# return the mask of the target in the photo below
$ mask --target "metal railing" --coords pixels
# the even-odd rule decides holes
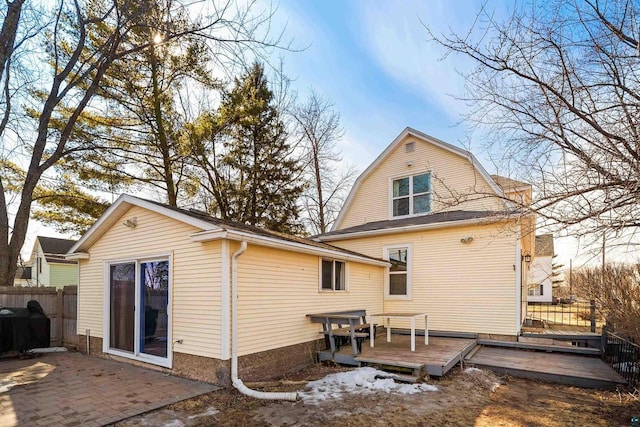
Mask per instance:
[[[572,326],[590,327],[591,332],[595,332],[597,322],[595,301],[576,301],[565,303],[539,302],[529,302],[527,305],[527,319],[540,321],[548,324]]]
[[[632,342],[610,332],[605,331],[603,334],[603,340],[602,359],[606,362],[627,381],[630,386],[635,387],[640,384],[640,346]]]

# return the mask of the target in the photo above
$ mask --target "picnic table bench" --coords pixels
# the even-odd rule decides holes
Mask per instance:
[[[341,338],[350,339],[354,356],[360,353],[363,339],[370,337],[371,324],[366,322],[366,310],[346,310],[348,311],[331,312],[311,314],[306,315],[314,323],[321,323],[323,329],[320,333],[325,337],[325,342],[333,355],[338,350],[341,344],[341,340],[335,338]]]

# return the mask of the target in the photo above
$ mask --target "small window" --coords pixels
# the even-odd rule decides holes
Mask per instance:
[[[390,262],[391,266],[389,267],[387,296],[394,297],[410,297],[410,247],[408,246],[389,247],[385,247],[384,258]]]
[[[431,212],[431,186],[430,173],[394,179],[392,185],[392,216],[394,217],[426,213]]]
[[[321,264],[321,289],[328,291],[342,291],[346,290],[346,280],[345,263],[342,261],[330,260],[322,259]]]

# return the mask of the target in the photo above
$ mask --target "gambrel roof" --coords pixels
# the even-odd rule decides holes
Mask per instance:
[[[409,127],[407,127],[398,135],[390,145],[386,148],[356,180],[337,218],[332,227],[331,232],[339,229],[352,202],[361,185],[369,176],[396,148],[407,136],[412,136],[425,143],[431,144],[442,149],[466,159],[497,195],[504,198],[506,208],[512,208],[512,204],[508,202],[502,190],[487,171],[483,167],[471,152],[460,148]]]

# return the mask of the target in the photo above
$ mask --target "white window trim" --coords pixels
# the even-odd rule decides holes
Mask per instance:
[[[390,267],[385,267],[384,284],[384,299],[403,300],[412,300],[412,244],[408,243],[403,244],[383,245],[382,258],[388,261],[390,257],[388,253],[390,249],[407,249],[407,290],[406,295],[390,295],[390,286],[389,281],[390,271]]]
[[[428,170],[413,173],[408,175],[404,174],[390,177],[388,185],[389,219],[397,219],[428,215],[433,213],[433,195],[432,172]],[[429,199],[430,209],[428,212],[418,213],[413,213],[413,176],[428,174],[430,175],[429,182],[431,187],[431,191],[426,193],[418,193],[421,194],[429,194]],[[400,196],[409,198],[409,214],[394,216],[393,213],[393,203],[394,199],[393,192],[393,181],[409,177],[409,189],[410,191],[408,196]]]
[[[168,254],[154,255],[142,257],[105,260],[104,265],[103,306],[103,353],[139,361],[168,368],[172,368],[173,345],[172,332],[172,324],[173,260],[173,253]],[[140,291],[138,284],[141,263],[154,261],[167,261],[169,266],[168,300],[167,309],[168,316],[167,323],[167,357],[163,358],[151,355],[140,353],[129,353],[121,350],[110,348],[110,266],[116,264],[135,263],[136,279],[135,300],[137,305]],[[138,316],[134,316],[135,327],[134,336],[134,350],[138,347],[139,335]],[[136,306],[136,313],[140,308]]]
[[[327,258],[319,257],[319,275],[318,286],[319,292],[324,293],[346,293],[349,289],[349,263],[346,261],[341,259]],[[324,289],[322,286],[322,261],[331,261],[333,266],[332,269],[332,289]],[[334,290],[335,284],[335,261],[344,263],[344,290]]]

